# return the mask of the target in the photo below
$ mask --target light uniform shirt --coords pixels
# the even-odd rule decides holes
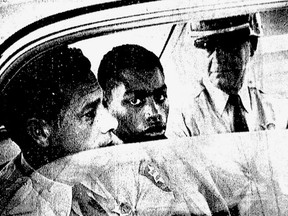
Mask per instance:
[[[58,164],[49,166],[49,170],[41,168],[37,171],[32,168],[23,157],[22,153],[20,153],[3,168],[0,172],[0,183],[1,187],[0,192],[0,215],[3,216],[21,215],[38,216],[70,216],[107,215],[103,209],[98,204],[96,209],[91,207],[91,200],[89,195],[91,191],[79,182],[76,184],[72,184],[68,181],[64,183],[59,182],[46,177],[41,174],[47,172],[52,173],[57,170]],[[127,206],[117,206],[119,212]]]
[[[63,182],[82,182],[90,191],[86,193],[81,193],[83,199],[92,200],[88,203],[92,213],[95,202],[101,205],[108,215],[172,215],[185,215],[210,216],[239,215],[243,216],[260,215],[264,212],[268,215],[288,215],[287,209],[288,201],[286,182],[287,178],[280,175],[286,162],[278,164],[275,155],[271,154],[280,148],[284,159],[287,148],[285,141],[285,135],[276,143],[278,133],[263,133],[239,133],[213,136],[214,139],[208,136],[179,139],[168,139],[155,142],[132,145],[122,145],[109,148],[96,149],[69,156],[56,161],[58,171],[54,170],[55,180]],[[49,170],[53,163],[43,167]],[[277,206],[282,210],[279,214]],[[228,213],[228,208],[233,211]]]
[[[210,95],[211,105],[213,104],[215,109],[215,113],[219,114],[219,116],[224,120],[222,121],[227,123],[227,130],[234,131],[233,116],[234,107],[227,103],[229,98],[229,95],[218,88],[215,87],[208,79],[209,78],[203,78],[203,83],[206,88],[209,95]],[[255,119],[252,117],[251,112],[251,108],[249,91],[247,85],[244,85],[238,93],[241,99],[242,105],[241,109],[242,113],[246,120],[249,128],[249,126],[255,129]]]
[[[187,104],[183,104],[182,110],[176,114],[179,115],[171,120],[167,125],[166,135],[168,138],[177,137],[201,135],[205,135],[234,132],[233,119],[233,107],[227,103],[229,95],[217,88],[210,82],[208,77],[202,79],[200,83],[201,89],[195,98],[187,101]],[[242,103],[242,109],[250,132],[251,131],[255,131],[275,129],[286,129],[287,125],[287,112],[284,108],[288,106],[287,101],[282,98],[275,98],[267,95],[254,87],[249,87],[246,83],[241,89],[239,93]]]
[[[196,215],[211,215],[210,211],[219,211],[228,216],[228,208],[224,200],[219,193],[212,194],[207,198],[208,202],[204,198],[205,191],[216,190],[207,170],[205,173],[211,183],[201,184],[201,193],[197,181],[193,178],[178,177],[177,185],[172,184],[164,171],[154,161],[141,161],[140,164],[136,163],[126,164],[118,170],[115,166],[115,161],[107,164],[104,160],[100,160],[106,165],[102,166],[94,166],[97,160],[93,160],[85,161],[87,152],[83,152],[84,157],[76,158],[76,162],[71,159],[64,159],[61,167],[61,159],[42,167],[37,171],[30,167],[21,154],[7,164],[0,172],[0,199],[1,203],[0,208],[0,215],[7,216],[15,215],[44,216],[65,216],[112,215],[176,215],[174,214],[189,215],[192,213]],[[76,167],[80,160],[84,160],[84,163]]]
[[[196,159],[191,166],[187,165],[186,160],[186,156],[179,156],[176,152],[165,149],[158,150],[153,148],[150,150],[141,149],[141,145],[135,145],[129,146],[124,145],[111,148],[107,148],[92,150],[69,156],[43,167],[44,168],[50,170],[51,165],[56,164],[58,171],[54,170],[52,179],[56,179],[61,182],[81,182],[89,191],[85,193],[81,193],[82,198],[90,200],[88,208],[92,211],[97,209],[96,203],[103,208],[108,215],[167,215],[210,215],[217,212],[220,215],[228,215],[228,207],[226,202],[217,189],[210,174],[203,166],[203,161]],[[167,159],[164,152],[168,153]],[[201,159],[200,154],[196,156]]]
[[[32,168],[24,158],[22,154],[19,154],[0,171],[0,183],[1,187],[0,192],[0,212],[1,216],[9,215],[50,216],[69,216],[99,215],[107,215],[100,209],[94,209],[91,213],[89,206],[90,199],[81,195],[89,193],[89,190],[80,183],[75,185],[62,183],[48,178]],[[57,169],[57,165],[50,167],[49,173]]]
[[[0,215],[33,215],[37,216],[46,215],[56,216],[69,215],[71,211],[72,197],[72,187],[68,185],[53,181],[47,178],[36,171],[26,162],[22,154],[20,154],[7,164],[0,172],[0,183],[1,187],[0,194],[0,202],[1,200],[0,211]]]

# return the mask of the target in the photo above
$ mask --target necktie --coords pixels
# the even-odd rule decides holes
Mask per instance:
[[[234,108],[233,111],[233,118],[234,132],[242,132],[249,131],[247,123],[243,114],[243,110],[242,107],[243,107],[240,96],[237,94],[235,95],[230,95],[228,101],[229,104]]]

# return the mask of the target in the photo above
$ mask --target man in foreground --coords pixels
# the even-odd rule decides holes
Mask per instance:
[[[27,63],[5,88],[2,88],[1,118],[12,140],[18,144],[21,150],[20,154],[6,165],[0,172],[0,183],[1,187],[0,194],[0,215],[11,215],[25,214],[34,215],[67,215],[76,211],[72,194],[72,186],[57,182],[42,175],[36,171],[45,165],[62,157],[86,150],[113,145],[119,141],[112,132],[117,126],[117,120],[102,106],[102,91],[94,75],[90,69],[90,61],[77,49],[71,49],[64,46],[48,51]],[[51,172],[57,167],[52,167]]]
[[[101,61],[98,71],[98,79],[101,86],[103,88],[107,105],[112,114],[117,118],[119,125],[115,132],[118,137],[125,143],[138,142],[161,139],[165,138],[165,134],[169,106],[167,96],[167,89],[163,69],[159,59],[155,54],[138,45],[131,45],[127,44],[121,46],[115,47],[105,55]]]

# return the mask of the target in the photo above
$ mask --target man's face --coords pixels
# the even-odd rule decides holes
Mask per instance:
[[[234,94],[238,92],[241,88],[243,84],[246,71],[247,64],[249,60],[251,53],[251,45],[248,39],[247,41],[238,42],[228,41],[226,42],[224,41],[217,46],[212,54],[210,63],[211,65],[209,73],[213,76],[215,84],[221,89],[225,92],[229,94]]]
[[[59,125],[56,132],[56,140],[52,141],[52,143],[57,143],[58,147],[60,145],[65,154],[80,152],[80,151],[102,147],[117,144],[117,137],[112,132],[112,130],[116,129],[118,124],[116,119],[109,113],[107,109],[103,107],[102,100],[103,93],[98,84],[92,84],[90,85],[83,85],[78,88],[73,95],[69,106],[61,115],[62,117],[58,124]]]
[[[109,108],[113,115],[117,118],[119,125],[116,131],[116,135],[125,143],[137,142],[161,139],[165,137],[164,134],[166,129],[166,125],[169,108],[166,90],[167,90],[162,73],[157,67],[153,71],[142,71],[134,73],[128,70],[122,72],[123,78],[119,85],[112,90],[109,101]]]

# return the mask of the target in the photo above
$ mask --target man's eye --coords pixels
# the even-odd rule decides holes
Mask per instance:
[[[162,103],[166,100],[167,96],[166,94],[160,94],[155,96],[155,101],[159,103]]]
[[[135,99],[130,99],[129,101],[131,105],[136,106],[138,106],[143,103],[143,100],[142,100],[138,98],[133,98]]]
[[[93,120],[91,121],[93,121],[96,115],[96,113],[95,109],[92,109],[88,111],[84,114],[84,117],[89,121]]]

